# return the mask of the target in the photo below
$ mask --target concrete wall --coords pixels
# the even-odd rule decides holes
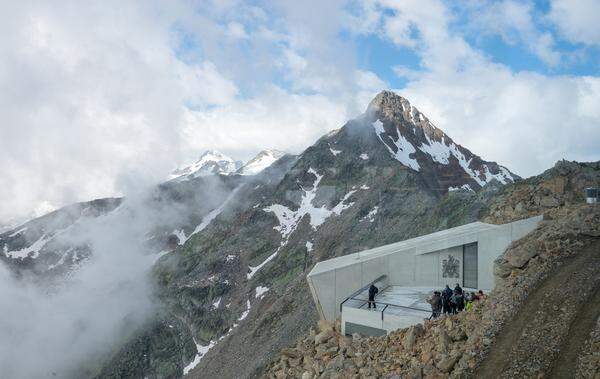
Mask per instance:
[[[386,331],[388,333],[395,330],[419,323],[429,316],[428,313],[399,315],[386,312],[382,315],[383,308],[376,311],[349,307],[344,307],[341,316],[342,335],[346,335],[346,323],[348,322]]]
[[[420,238],[415,246],[398,251],[390,251],[383,254],[369,254],[359,253],[344,257],[344,260],[332,260],[324,262],[325,270],[318,269],[319,264],[309,273],[307,280],[321,318],[332,321],[340,316],[340,304],[354,292],[382,275],[386,275],[388,282],[381,285],[444,287],[446,284],[463,283],[463,266],[462,245],[478,242],[478,287],[488,291],[494,288],[493,261],[505,251],[512,241],[520,238],[534,230],[541,218],[537,217],[497,226],[478,223],[463,233],[458,227],[456,233],[452,233],[452,229],[440,237],[433,236],[431,240]],[[442,274],[442,264],[450,255],[459,261],[459,278],[450,277],[444,278]]]
[[[384,329],[382,325],[381,311],[372,311],[361,309],[348,307],[344,307],[341,323],[342,327],[342,334],[346,334],[345,327],[346,322],[352,322],[358,324],[364,325],[370,327],[380,329]]]

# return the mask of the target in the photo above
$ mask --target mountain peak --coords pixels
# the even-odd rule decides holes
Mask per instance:
[[[249,161],[242,167],[238,171],[239,174],[244,175],[253,175],[257,174],[273,164],[273,163],[286,154],[287,153],[277,150],[263,150],[257,154],[254,158]]]
[[[219,151],[210,149],[211,150],[205,150],[200,156],[199,160],[205,159],[216,160],[233,161],[233,159]]]
[[[188,166],[174,170],[168,179],[188,179],[215,174],[228,175],[237,171],[240,167],[241,163],[234,160],[228,156],[216,150],[207,150],[202,153],[196,162]]]
[[[428,118],[415,107],[405,98],[391,91],[385,90],[375,96],[369,105],[366,112],[361,118],[360,127],[366,126],[374,131],[375,137],[381,142],[392,158],[398,161],[404,166],[416,172],[421,172],[430,186],[442,193],[460,188],[478,189],[494,180],[504,184],[512,182],[520,178],[498,163],[485,161],[462,146],[456,143],[440,129],[431,123]]]
[[[406,108],[411,106],[408,100],[392,91],[387,90],[383,90],[375,96],[368,106],[367,111],[368,112],[378,111],[386,113],[401,111],[402,113]]]
[[[401,119],[410,123],[416,126],[428,126],[435,129],[424,114],[419,111],[416,107],[412,106],[408,100],[392,91],[387,90],[383,90],[371,101],[367,109],[367,114],[372,115],[377,115],[384,118],[395,119]]]

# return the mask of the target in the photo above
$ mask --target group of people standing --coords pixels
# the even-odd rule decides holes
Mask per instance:
[[[457,282],[453,291],[448,285],[441,291],[434,291],[432,297],[427,300],[431,305],[432,309],[432,318],[436,318],[440,316],[442,312],[445,314],[455,314],[458,312],[471,309],[474,301],[481,300],[484,296],[482,289],[477,293],[464,291]]]

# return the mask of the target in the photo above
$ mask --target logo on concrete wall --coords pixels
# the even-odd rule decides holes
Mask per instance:
[[[442,278],[460,278],[460,273],[459,269],[460,261],[452,255],[448,255],[448,259],[443,259],[442,264]]]

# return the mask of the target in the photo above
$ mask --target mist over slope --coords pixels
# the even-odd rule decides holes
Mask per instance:
[[[3,314],[0,324],[0,332],[2,336],[0,364],[4,376],[12,378],[51,377],[76,377],[87,374],[82,364],[94,356],[105,354],[117,338],[127,333],[130,328],[142,324],[155,309],[152,293],[152,287],[147,274],[156,257],[148,254],[142,243],[150,222],[157,219],[157,215],[133,202],[125,201],[120,207],[107,214],[78,221],[77,230],[65,237],[61,242],[75,246],[85,245],[89,254],[82,265],[66,280],[54,287],[47,287],[29,282],[27,274],[18,279],[4,267],[0,267],[0,301]]]

